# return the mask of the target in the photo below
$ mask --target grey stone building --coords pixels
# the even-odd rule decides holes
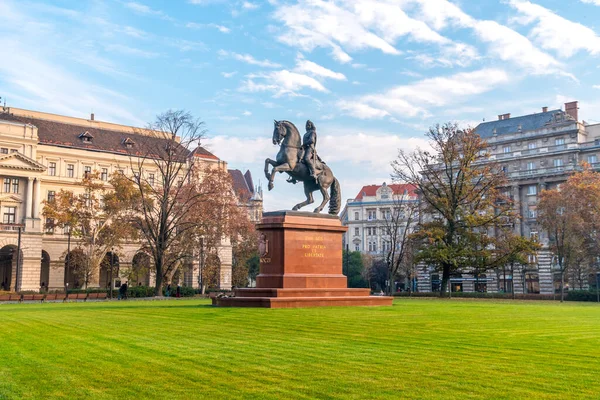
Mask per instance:
[[[566,180],[570,174],[581,169],[582,162],[588,162],[593,168],[600,169],[600,124],[588,124],[578,119],[578,102],[565,103],[564,110],[559,109],[549,110],[544,106],[539,113],[515,117],[508,114],[499,114],[497,120],[481,123],[476,128],[476,132],[489,143],[490,159],[500,163],[509,180],[509,185],[506,189],[506,194],[513,199],[521,217],[514,227],[516,233],[528,237],[536,237],[544,247],[536,257],[532,257],[528,266],[519,268],[514,277],[507,270],[491,271],[476,288],[473,277],[465,274],[451,278],[451,289],[458,291],[471,291],[475,290],[492,292],[502,290],[507,292],[552,294],[561,287],[553,270],[553,257],[547,249],[548,237],[537,224],[537,208],[538,196],[541,190],[555,188]],[[419,291],[439,290],[439,276],[428,267],[419,268]],[[586,288],[588,276],[566,276],[570,288]]]

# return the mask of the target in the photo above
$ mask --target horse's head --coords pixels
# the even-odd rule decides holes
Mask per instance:
[[[286,135],[287,134],[287,130],[284,124],[280,121],[275,120],[274,123],[274,129],[273,134],[272,141],[274,145],[279,145]]]

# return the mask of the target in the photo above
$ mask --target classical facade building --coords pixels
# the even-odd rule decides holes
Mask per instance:
[[[42,287],[50,289],[62,289],[68,281],[70,287],[77,286],[65,265],[68,248],[76,245],[75,239],[70,237],[67,231],[56,229],[52,231],[44,229],[46,225],[42,214],[43,200],[51,200],[62,188],[76,193],[81,190],[78,184],[86,173],[97,171],[104,181],[116,171],[132,175],[131,149],[143,140],[150,140],[151,132],[128,126],[98,121],[91,114],[90,119],[83,119],[13,108],[0,108],[0,174],[2,181],[0,188],[0,212],[1,216],[0,237],[0,290],[38,291]],[[141,251],[139,242],[125,243],[118,253],[106,255],[118,263],[120,271],[126,271],[136,262],[149,262],[149,257]],[[188,154],[189,165],[212,164],[219,168],[226,168],[226,163],[200,146]],[[222,288],[231,288],[231,247],[224,243],[220,251],[221,266],[220,283]],[[196,261],[182,269],[184,274],[179,274],[182,284],[196,287],[198,283],[198,263]],[[109,283],[107,273],[101,269],[93,280],[94,286],[106,287]],[[137,278],[135,284],[153,284],[153,275],[148,274]],[[150,179],[154,179],[154,171],[146,171]]]
[[[342,224],[349,227],[343,238],[344,248],[353,251],[359,251],[366,254],[381,255],[386,251],[387,242],[384,228],[386,219],[395,208],[402,208],[402,205],[417,202],[417,197],[414,186],[406,184],[395,184],[387,185],[384,181],[383,185],[369,185],[362,188],[354,199],[349,199],[341,213]],[[397,228],[406,229],[401,227]]]
[[[581,162],[586,162],[596,169],[600,169],[600,124],[592,125],[578,119],[578,102],[570,102],[565,104],[564,110],[559,109],[549,110],[544,106],[539,113],[514,117],[509,114],[500,114],[497,120],[481,123],[476,128],[476,132],[489,143],[490,160],[500,163],[510,183],[504,192],[514,201],[520,217],[514,227],[515,233],[527,237],[537,238],[544,248],[535,257],[531,257],[529,266],[519,267],[514,276],[509,271],[501,270],[491,271],[488,276],[478,277],[479,287],[474,284],[475,278],[467,274],[451,277],[451,290],[472,291],[514,291],[518,293],[534,293],[551,294],[560,289],[560,283],[553,268],[554,262],[552,255],[547,249],[548,239],[547,233],[541,229],[537,221],[537,204],[540,191],[555,188],[565,181],[571,173],[581,170]],[[419,281],[419,291],[439,291],[439,275],[430,268],[420,268]],[[566,276],[571,288],[587,288],[587,277]]]
[[[253,223],[257,223],[261,221],[263,210],[263,198],[262,187],[254,185],[251,172],[248,170],[244,173],[237,169],[229,169],[228,171],[231,177],[234,190],[238,198],[240,207],[246,208],[249,218]]]

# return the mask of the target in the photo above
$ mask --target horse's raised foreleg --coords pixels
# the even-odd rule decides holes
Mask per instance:
[[[265,163],[264,172],[267,180],[271,181],[271,175],[269,172],[269,165],[273,166],[271,167],[275,167],[277,166],[277,162],[276,161],[269,158],[267,158],[266,160],[265,158]]]
[[[316,213],[320,213],[330,199],[330,197],[327,191],[327,188],[323,188],[321,185],[319,188],[323,197],[323,201],[322,202],[314,211]]]
[[[280,165],[274,166],[274,167],[271,172],[269,179],[268,190],[272,190],[274,186],[273,182],[275,175],[276,172],[288,172],[292,171],[292,169],[288,163],[285,163]]]
[[[304,187],[304,191],[306,196],[306,201],[299,203],[293,207],[293,211],[296,211],[305,206],[314,202],[314,197],[313,199],[312,191],[308,189],[307,185],[305,183]]]

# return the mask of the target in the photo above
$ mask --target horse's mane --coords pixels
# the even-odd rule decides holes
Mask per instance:
[[[291,132],[291,133],[296,135],[298,139],[298,142],[302,143],[301,142],[301,137],[299,132],[295,125],[291,122],[286,120],[280,120],[282,121],[277,121],[281,124],[286,125]],[[290,140],[292,139],[291,137]]]

